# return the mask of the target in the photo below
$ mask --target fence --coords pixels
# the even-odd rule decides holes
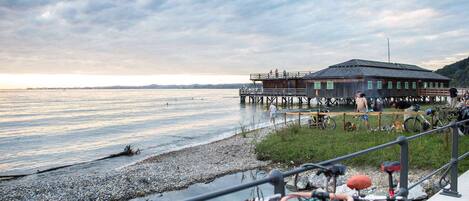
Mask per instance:
[[[463,120],[465,121],[455,122],[437,129],[424,132],[409,137],[401,136],[393,141],[343,156],[317,163],[317,165],[329,165],[348,159],[356,157],[392,146],[396,145],[400,145],[400,161],[401,165],[400,180],[400,185],[396,195],[399,196],[407,197],[409,190],[413,188],[445,168],[449,168],[450,182],[449,180],[450,188],[448,189],[444,189],[442,194],[455,197],[459,197],[458,188],[458,162],[468,156],[469,156],[469,151],[459,156],[458,153],[459,140],[458,127],[459,126],[469,121],[469,120]],[[416,139],[436,132],[447,128],[453,128],[452,137],[451,161],[447,163],[438,169],[423,177],[415,183],[409,186],[408,182],[409,166],[409,149],[408,142]],[[194,197],[187,199],[189,201],[196,201],[207,200],[239,191],[267,183],[274,185],[274,193],[277,194],[285,195],[285,183],[284,178],[298,174],[316,168],[313,166],[303,166],[284,172],[277,170],[272,170],[266,178],[216,191]]]
[[[286,125],[287,121],[287,115],[297,115],[298,117],[298,123],[301,127],[301,116],[303,115],[319,117],[320,116],[332,116],[330,117],[338,116],[342,116],[343,125],[343,129],[346,130],[345,124],[346,122],[346,116],[358,116],[363,115],[366,113],[354,112],[321,112],[318,111],[314,112],[288,112],[284,113],[284,122]],[[415,112],[395,111],[391,111],[389,112],[367,112],[366,115],[371,116],[377,116],[378,120],[377,124],[378,128],[381,128],[382,124],[382,115],[408,115],[415,116],[425,114],[424,112]],[[434,119],[432,114],[431,125],[435,124],[434,123]]]
[[[252,95],[271,96],[306,96],[306,89],[304,88],[255,88],[243,88],[239,90],[241,96],[242,95]]]
[[[312,73],[309,71],[299,71],[295,72],[286,72],[268,73],[256,73],[250,74],[250,79],[253,80],[264,80],[283,79],[298,79],[302,78],[306,75]]]

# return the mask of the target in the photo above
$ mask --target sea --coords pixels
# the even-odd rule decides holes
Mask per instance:
[[[54,167],[84,163],[108,156],[122,151],[127,145],[140,150],[140,154],[132,157],[122,157],[97,166],[103,168],[118,168],[134,163],[147,157],[200,144],[204,144],[231,136],[243,130],[250,130],[269,126],[267,105],[241,104],[237,89],[108,89],[83,89],[61,90],[0,90],[0,154],[0,175],[28,174]]]

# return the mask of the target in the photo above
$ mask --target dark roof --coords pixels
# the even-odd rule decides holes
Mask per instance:
[[[348,61],[330,66],[328,68],[309,74],[304,77],[306,79],[329,78],[342,78],[365,77],[380,77],[403,78],[426,79],[447,80],[451,80],[446,77],[433,72],[415,65],[395,63],[391,63],[374,61],[354,59]]]

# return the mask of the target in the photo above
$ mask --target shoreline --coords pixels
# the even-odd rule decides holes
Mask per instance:
[[[93,200],[99,199],[112,200],[126,200],[151,194],[183,189],[195,183],[208,182],[225,175],[247,170],[266,167],[270,165],[270,161],[258,161],[254,153],[253,142],[268,134],[274,126],[268,126],[243,133],[238,133],[232,136],[204,144],[188,147],[178,150],[151,156],[138,162],[119,168],[109,170],[103,173],[98,173],[86,170],[86,167],[94,164],[85,164],[53,171],[0,182],[0,197],[9,200]]]
[[[39,174],[32,175],[12,180],[0,181],[0,197],[9,200],[95,200],[99,199],[110,200],[127,200],[159,193],[184,189],[193,184],[210,182],[220,177],[230,174],[255,169],[261,169],[268,170],[280,164],[274,164],[269,161],[258,161],[254,152],[254,142],[258,141],[273,131],[275,126],[268,126],[243,133],[237,133],[232,136],[203,144],[151,156],[137,162],[121,167],[101,172],[95,172],[87,170],[87,166],[94,166],[90,163]],[[370,174],[380,190],[384,189],[387,178],[372,167],[365,168],[355,167],[350,167],[350,172]],[[408,175],[414,181],[427,170],[412,170],[412,175]],[[278,123],[276,128],[282,128],[284,124]]]

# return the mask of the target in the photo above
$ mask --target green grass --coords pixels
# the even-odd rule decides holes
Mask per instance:
[[[395,140],[400,135],[410,136],[414,133],[398,133],[383,131],[367,131],[362,124],[358,131],[348,132],[343,130],[342,116],[336,117],[337,127],[335,130],[328,130],[312,129],[295,125],[279,130],[268,136],[262,141],[256,144],[256,152],[259,159],[288,164],[292,162],[297,165],[302,163],[311,162],[317,162],[338,157],[374,146]],[[435,169],[450,161],[451,144],[445,143],[445,134],[432,134],[434,135],[425,136],[409,142],[410,162],[410,168],[427,169]],[[400,153],[399,146],[397,145],[391,147],[366,154],[362,156],[344,161],[345,164],[357,166],[377,166],[384,161],[398,161]],[[459,152],[461,154],[469,151],[469,136],[460,137]],[[459,171],[465,171],[469,169],[469,157],[459,163]],[[370,124],[372,128],[377,126],[377,117],[370,116]],[[395,117],[383,117],[383,125],[390,124]],[[360,123],[360,121],[351,117],[347,117],[347,120],[355,123]]]

